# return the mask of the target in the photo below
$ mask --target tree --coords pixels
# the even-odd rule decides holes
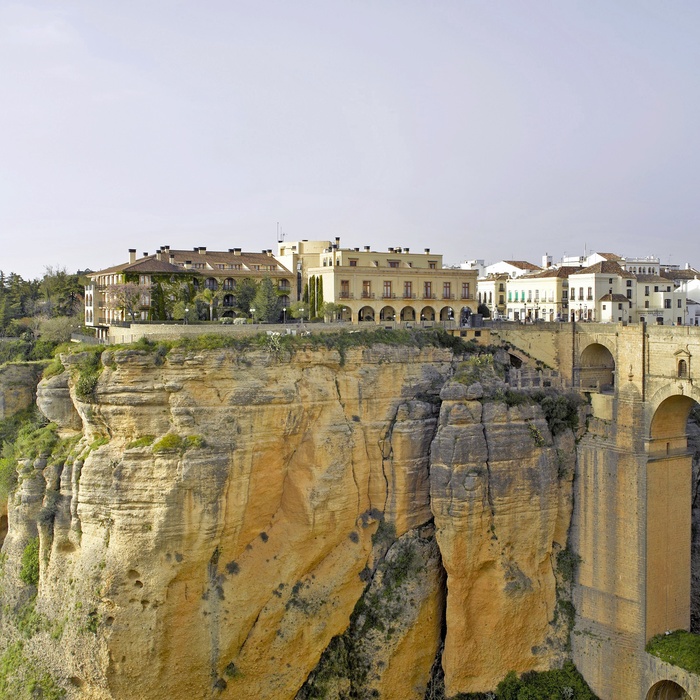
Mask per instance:
[[[324,302],[321,309],[324,319],[327,318],[331,321],[337,320],[345,305],[341,304],[332,302]]]
[[[309,318],[315,318],[318,314],[317,315],[316,294],[316,278],[313,274],[309,279]]]
[[[146,291],[145,288],[140,286],[134,282],[126,282],[119,284],[113,284],[106,287],[106,294],[112,297],[115,306],[124,312],[125,319],[128,313],[132,321],[136,321],[136,315],[140,305],[142,292]]]
[[[208,305],[209,311],[209,320],[213,322],[213,316],[215,305],[223,300],[223,294],[222,290],[215,291],[209,288],[205,288],[197,293],[195,297],[195,301],[198,301]]]
[[[485,318],[489,318],[491,314],[490,313],[489,307],[485,304],[481,303],[478,307],[477,312],[483,316]]]
[[[323,315],[323,281],[322,277],[318,276],[316,278],[316,316],[320,316]]]
[[[298,301],[292,303],[288,308],[288,312],[291,317],[297,319],[308,318],[308,313],[309,307],[307,302],[302,301]]]
[[[255,320],[271,323],[278,321],[281,311],[281,300],[275,287],[272,281],[269,277],[265,277],[260,283],[252,303],[252,308],[255,308],[254,315]]]
[[[258,285],[252,278],[245,278],[236,285],[235,294],[237,303],[237,307],[240,312],[247,315],[250,314],[250,310],[251,306],[254,306],[253,301],[258,290]]]

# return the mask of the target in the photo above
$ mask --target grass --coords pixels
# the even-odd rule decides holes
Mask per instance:
[[[154,454],[169,451],[176,451],[182,453],[190,449],[197,448],[201,448],[205,446],[205,441],[200,435],[193,435],[182,437],[173,433],[168,433],[153,444],[152,450]]]
[[[151,446],[155,440],[155,436],[151,435],[145,435],[131,442],[126,445],[126,449],[132,449]]]
[[[700,674],[700,636],[680,629],[669,634],[658,634],[647,643],[646,651],[655,656],[673,665],[678,666],[696,674]]]
[[[511,672],[498,684],[495,697],[499,700],[548,700],[552,698],[571,698],[577,700],[598,700],[572,662],[566,662],[562,668],[541,672],[528,672],[518,678],[515,672]]]
[[[0,697],[16,700],[32,700],[36,698],[42,698],[42,700],[59,700],[64,697],[66,693],[47,672],[40,669],[25,655],[23,642],[19,641],[8,646],[0,658]]]
[[[28,585],[34,586],[38,585],[39,579],[39,537],[30,539],[23,552],[21,562],[21,567],[19,575],[21,580]]]

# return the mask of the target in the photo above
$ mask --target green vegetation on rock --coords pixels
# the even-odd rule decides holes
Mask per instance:
[[[28,585],[37,586],[39,581],[39,537],[31,538],[25,547],[22,554],[21,567],[19,575],[21,580]]]
[[[25,655],[23,642],[19,641],[8,646],[0,658],[0,698],[6,698],[16,700],[33,700],[37,698],[44,700],[59,700],[64,697],[66,693],[47,672],[42,670],[30,659]]]
[[[168,433],[154,443],[152,449],[153,453],[158,453],[168,451],[177,451],[181,453],[193,448],[202,448],[205,444],[204,439],[198,435],[193,435],[182,437],[173,433]]]
[[[669,634],[660,634],[655,636],[647,643],[646,651],[662,660],[696,674],[700,674],[700,636],[680,629]]]

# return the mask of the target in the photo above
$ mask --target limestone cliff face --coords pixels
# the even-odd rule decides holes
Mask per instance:
[[[543,670],[564,659],[566,633],[558,609],[555,554],[565,547],[571,512],[571,490],[575,458],[573,435],[569,430],[554,441],[538,405],[508,407],[504,402],[482,401],[479,386],[468,389],[454,383],[445,387],[438,431],[432,447],[431,478],[431,499],[437,531],[436,535],[447,576],[447,627],[443,658],[446,697],[461,691],[485,691],[493,689],[509,670]]]
[[[103,369],[89,402],[75,393],[81,357],[64,357],[68,370],[39,387],[39,406],[67,437],[81,438],[68,459],[60,454],[24,463],[17,491],[11,496],[2,597],[7,610],[21,611],[34,591],[18,576],[26,544],[39,534],[40,571],[35,608],[41,620],[25,641],[25,653],[42,663],[75,698],[131,699],[348,697],[423,698],[443,636],[446,693],[493,689],[507,671],[547,667],[562,657],[561,624],[557,619],[553,555],[565,545],[570,513],[573,437],[553,440],[537,406],[508,408],[504,403],[483,401],[478,390],[450,382],[457,363],[449,349],[376,346],[350,349],[343,359],[335,350],[299,351],[291,358],[264,351],[172,349],[168,354],[130,350],[103,353]],[[17,638],[16,621],[4,614],[2,639]]]

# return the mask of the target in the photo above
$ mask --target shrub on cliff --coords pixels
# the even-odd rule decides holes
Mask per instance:
[[[21,563],[21,567],[19,575],[21,580],[28,585],[37,586],[39,581],[39,538],[35,537],[30,540],[23,551]]]
[[[680,629],[671,633],[655,635],[647,644],[646,651],[662,660],[696,674],[700,674],[700,636]]]

